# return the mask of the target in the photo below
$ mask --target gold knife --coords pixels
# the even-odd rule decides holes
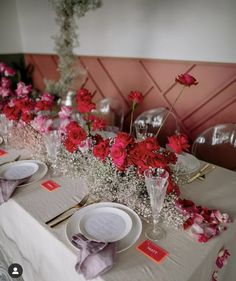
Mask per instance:
[[[70,213],[66,215],[62,218],[51,223],[48,223],[48,227],[49,226],[52,228],[60,224],[68,219],[77,211],[81,208],[89,205],[92,204],[96,203],[100,201],[100,199],[97,199],[91,198],[87,200],[84,204],[79,206],[80,207],[75,207],[71,209],[70,208],[71,212]]]
[[[201,169],[200,169],[198,173],[197,173],[188,180],[188,183],[190,183],[197,179],[198,177],[202,176],[204,171],[210,166],[210,163],[205,164]]]
[[[49,224],[63,215],[67,212],[77,207],[78,209],[78,207],[82,207],[87,201],[89,197],[89,194],[86,194],[82,199],[80,202],[64,211],[61,213],[57,215],[51,219],[45,222],[45,224]]]

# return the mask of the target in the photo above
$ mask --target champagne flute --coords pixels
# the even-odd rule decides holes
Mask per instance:
[[[8,147],[8,132],[9,134],[8,130],[10,127],[12,123],[12,121],[9,121],[5,115],[4,114],[0,114],[0,133],[2,136],[4,141],[5,147]]]
[[[44,134],[44,141],[47,152],[48,159],[52,166],[56,166],[57,159],[57,155],[61,144],[61,137],[59,132],[57,131],[59,130],[53,130]],[[55,175],[57,174],[54,170],[53,173]]]
[[[147,238],[153,241],[157,241],[165,237],[166,234],[164,229],[159,226],[159,220],[160,212],[162,208],[164,200],[166,193],[168,183],[168,179],[169,175],[167,171],[161,168],[149,168],[151,169],[147,169],[144,173],[145,178],[145,182],[149,196],[150,196],[150,201],[152,210],[153,220],[153,226],[150,226],[147,230],[145,234]]]

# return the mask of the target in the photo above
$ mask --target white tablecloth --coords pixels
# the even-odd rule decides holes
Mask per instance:
[[[58,178],[54,179],[61,184],[60,188],[52,192],[48,192],[40,186],[42,180],[24,188],[19,188],[11,199],[0,207],[0,244],[1,250],[10,262],[16,262],[22,265],[24,270],[23,277],[25,281],[69,281],[84,280],[83,276],[76,273],[74,268],[76,261],[76,251],[67,240],[65,232],[65,224],[53,229],[46,226],[44,222],[81,200],[86,192],[86,187],[80,179]],[[158,265],[136,250],[136,246],[146,239],[143,234],[134,246],[124,252],[117,255],[117,261],[113,269],[95,280],[116,281],[122,280],[137,281],[210,281],[218,251],[224,246],[232,253],[229,262],[220,275],[219,280],[235,281],[236,269],[234,265],[236,258],[236,222],[232,222],[224,233],[205,244],[200,244],[182,230],[167,228],[167,237],[159,242],[158,244],[170,253],[164,262]],[[228,212],[232,217],[236,218],[236,173],[222,168],[217,168],[209,174],[204,182],[195,182],[182,188],[182,193],[185,198],[193,199],[195,203]],[[145,230],[146,223],[142,222]],[[46,176],[44,180],[50,177]]]

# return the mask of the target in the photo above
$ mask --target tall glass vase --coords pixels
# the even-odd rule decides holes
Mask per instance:
[[[161,211],[166,193],[168,183],[168,179],[169,175],[167,171],[161,168],[150,168],[152,169],[147,169],[144,173],[145,178],[145,182],[150,199],[151,206],[152,210],[153,220],[153,226],[150,226],[145,233],[147,238],[153,241],[157,241],[165,237],[166,234],[164,229],[160,227],[159,222],[160,211]]]

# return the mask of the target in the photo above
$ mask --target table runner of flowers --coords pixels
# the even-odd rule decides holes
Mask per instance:
[[[0,110],[8,119],[11,124],[9,131],[9,140],[12,146],[18,147],[24,146],[30,149],[34,158],[47,162],[51,167],[64,175],[71,177],[82,177],[86,182],[91,193],[104,199],[125,204],[136,211],[143,219],[150,220],[151,214],[150,204],[144,181],[143,172],[149,168],[160,167],[166,169],[170,174],[165,202],[161,212],[161,217],[165,224],[189,230],[195,236],[199,242],[206,242],[227,229],[227,225],[230,221],[228,214],[222,213],[218,210],[210,210],[201,206],[197,206],[191,201],[182,198],[178,184],[180,183],[178,174],[172,168],[176,163],[178,153],[189,148],[186,136],[182,134],[170,136],[168,145],[169,149],[162,148],[158,143],[158,133],[164,124],[160,128],[155,137],[148,137],[141,141],[136,140],[132,135],[133,114],[136,108],[143,100],[142,92],[132,91],[128,97],[131,103],[131,117],[130,132],[119,132],[114,138],[104,138],[103,131],[107,122],[93,114],[96,105],[93,101],[93,94],[84,88],[79,89],[76,96],[77,108],[76,112],[70,107],[60,105],[56,96],[46,92],[40,94],[34,90],[31,85],[25,85],[22,81],[18,81],[15,90],[11,81],[11,77],[15,76],[15,71],[4,63],[0,63]],[[56,161],[48,161],[43,139],[43,135],[55,129],[61,133],[62,144],[58,153]],[[186,89],[198,83],[194,77],[186,73],[178,76],[175,82],[182,85],[182,89],[173,104],[169,112],[173,109],[174,105]],[[165,120],[169,117],[167,113]]]

